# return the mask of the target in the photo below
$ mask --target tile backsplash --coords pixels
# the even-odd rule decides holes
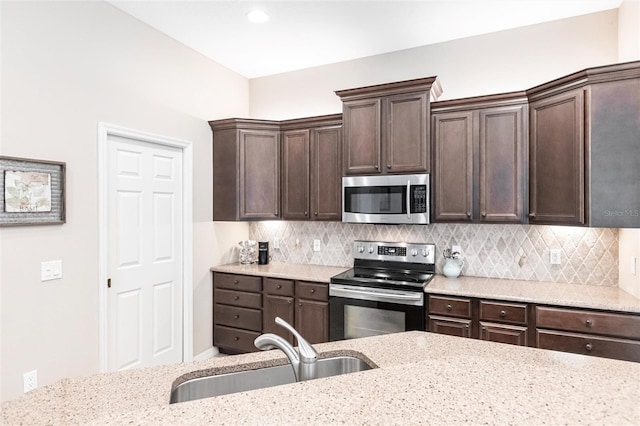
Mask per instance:
[[[450,224],[412,225],[370,225],[327,222],[266,221],[250,223],[249,234],[251,239],[270,242],[270,253],[274,261],[304,264],[352,266],[352,245],[354,240],[369,240],[395,242],[419,242],[436,244],[436,272],[441,273],[444,262],[442,251],[454,245],[461,246],[465,265],[462,275],[484,277],[557,282],[609,286],[618,286],[618,229],[520,225]],[[561,265],[550,265],[550,249],[561,249]],[[313,242],[316,238],[321,241],[321,252],[313,252]],[[280,249],[273,248],[276,238],[279,243]]]

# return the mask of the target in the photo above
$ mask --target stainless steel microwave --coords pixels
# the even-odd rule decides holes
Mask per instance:
[[[342,177],[342,221],[353,223],[401,224],[429,224],[429,174],[412,174],[408,175],[358,176]]]

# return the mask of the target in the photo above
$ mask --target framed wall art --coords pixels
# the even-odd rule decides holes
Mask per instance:
[[[57,162],[0,156],[0,226],[37,225],[65,224],[65,163]]]

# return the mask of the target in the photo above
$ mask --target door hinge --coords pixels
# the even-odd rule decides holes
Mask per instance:
[[[111,278],[108,278],[107,281],[107,287],[110,288],[111,288]]]

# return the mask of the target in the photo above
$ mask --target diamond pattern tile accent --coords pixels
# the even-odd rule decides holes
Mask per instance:
[[[389,241],[435,243],[437,248],[436,272],[441,273],[444,263],[442,251],[453,245],[461,245],[465,261],[463,275],[483,277],[528,280],[536,280],[604,286],[618,286],[618,229],[610,229],[519,225],[453,224],[409,225],[365,225],[330,222],[252,222],[250,226],[250,238],[259,241],[271,241],[275,238],[280,238],[280,250],[270,249],[274,261],[307,264],[352,266],[352,243],[354,239]],[[549,265],[549,249],[562,249],[562,265]],[[322,251],[318,253],[313,252],[313,239],[322,240]]]

